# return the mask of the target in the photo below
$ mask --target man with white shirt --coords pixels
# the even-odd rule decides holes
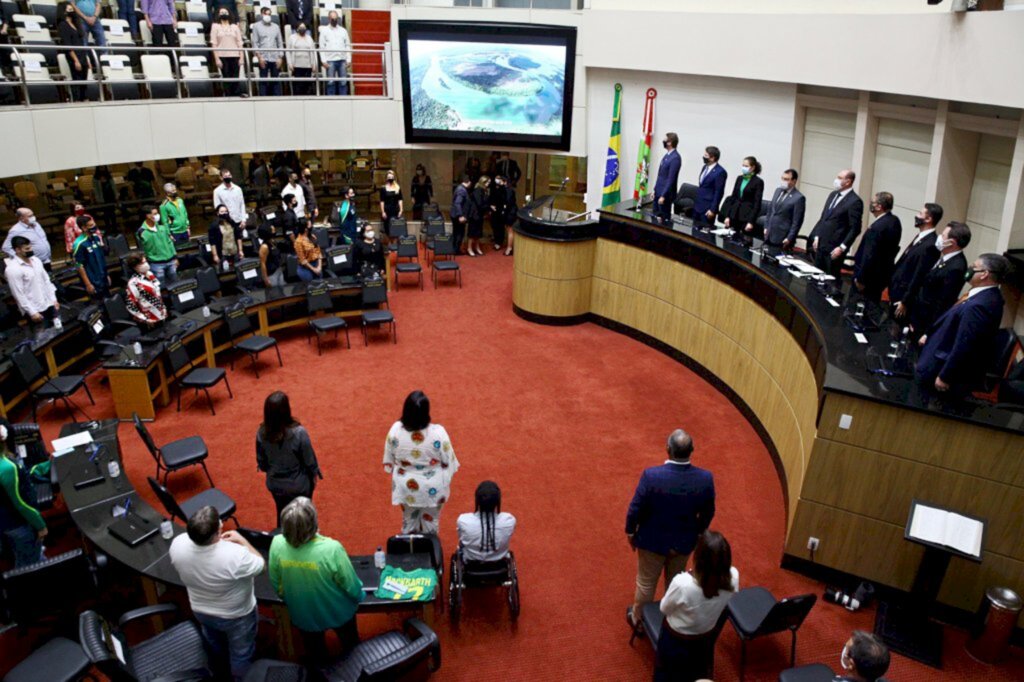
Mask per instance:
[[[233,184],[233,178],[230,170],[221,170],[222,183],[215,188],[213,195],[213,206],[223,205],[228,208],[230,218],[240,225],[245,222],[247,215],[243,190],[237,185]]]
[[[863,201],[852,189],[857,175],[850,169],[839,171],[833,182],[834,190],[827,197],[820,217],[809,236],[809,251],[817,268],[839,279],[845,254],[849,252],[861,231],[864,206]]]
[[[913,298],[906,299],[908,311],[907,315],[912,332],[917,336],[926,332],[938,317],[955,303],[964,285],[968,262],[963,253],[964,248],[971,242],[971,232],[969,226],[961,222],[951,221],[936,238],[936,247],[942,251],[937,263],[924,275],[921,284]]]
[[[306,213],[305,209],[306,205],[305,195],[303,189],[298,181],[298,174],[294,172],[289,174],[289,181],[280,193],[282,198],[288,195],[293,195],[295,201],[294,210],[297,221],[302,222],[306,217]]]
[[[321,61],[326,64],[328,81],[326,87],[326,95],[349,95],[348,82],[346,78],[346,67],[351,49],[350,38],[342,20],[336,11],[331,10],[328,15],[328,24],[320,26],[319,33],[319,46],[321,53]]]
[[[187,523],[187,533],[177,537],[172,541],[169,552],[170,559],[186,587],[193,613],[201,625],[203,637],[215,657],[222,660],[226,652],[230,661],[231,676],[236,680],[242,680],[254,657],[258,620],[253,578],[264,570],[265,562],[257,550],[234,530],[221,533],[222,523],[216,508],[207,505],[195,512]]]
[[[33,211],[28,208],[20,208],[15,212],[19,220],[10,229],[1,249],[10,257],[14,257],[15,253],[12,244],[13,238],[19,236],[26,238],[31,242],[34,254],[43,264],[48,272],[51,266],[51,249],[44,230],[37,221]]]
[[[1010,261],[1001,255],[988,253],[978,257],[967,271],[965,277],[971,287],[968,293],[938,318],[919,342],[922,348],[915,370],[915,378],[926,397],[934,391],[954,399],[964,397],[980,383],[990,362],[993,341],[1000,327],[1005,303],[998,287],[1009,277]]]
[[[914,222],[919,232],[898,258],[889,286],[889,299],[893,306],[894,317],[901,320],[906,316],[907,308],[906,302],[915,296],[925,275],[934,266],[940,255],[940,250],[936,247],[935,230],[944,215],[943,207],[934,203],[926,203],[915,217]]]
[[[25,237],[15,236],[12,241],[15,256],[7,262],[5,276],[12,295],[22,313],[34,324],[43,323],[44,319],[51,320],[57,316],[60,307],[55,295],[55,287],[46,272],[40,259],[34,255],[32,243]]]

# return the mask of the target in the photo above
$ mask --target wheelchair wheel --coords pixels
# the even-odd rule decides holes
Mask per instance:
[[[453,625],[457,625],[461,615],[462,589],[460,585],[461,579],[461,573],[456,555],[453,555],[450,564],[450,571],[448,591],[448,597],[450,620]]]
[[[510,584],[507,597],[509,605],[511,618],[515,623],[520,613],[520,598],[517,569],[514,557],[510,551],[509,560],[509,570]]]

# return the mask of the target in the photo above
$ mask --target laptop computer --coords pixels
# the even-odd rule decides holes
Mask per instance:
[[[159,524],[148,521],[136,515],[130,513],[115,521],[107,528],[110,533],[131,547],[137,546],[159,531]]]

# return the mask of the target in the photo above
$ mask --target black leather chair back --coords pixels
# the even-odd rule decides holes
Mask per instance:
[[[173,518],[178,518],[185,522],[189,521],[174,497],[167,488],[162,485],[152,477],[146,477],[151,488],[169,515]]]
[[[416,237],[411,235],[407,235],[399,238],[397,253],[397,258],[409,258],[418,259],[418,243]]]
[[[103,302],[104,309],[108,317],[111,322],[134,322],[134,320],[128,311],[124,298],[121,294],[114,294],[104,299]]]
[[[168,356],[173,375],[176,375],[183,369],[187,367],[191,368],[192,363],[187,351],[181,342],[180,337],[175,336],[168,342],[167,346]]]
[[[24,347],[14,353],[11,357],[16,370],[20,378],[28,389],[38,380],[46,376],[46,373],[38,359],[28,347]]]
[[[406,220],[400,217],[390,219],[388,226],[388,237],[395,238],[406,236],[408,235],[408,226]]]
[[[2,576],[4,601],[11,616],[22,628],[54,615],[73,615],[82,599],[95,592],[96,586],[91,564],[83,550],[77,549],[35,563],[7,571]]]
[[[205,298],[197,280],[192,278],[186,278],[178,281],[167,287],[168,294],[172,309],[177,313],[182,314],[201,307],[205,304]]]
[[[775,633],[787,630],[798,630],[816,602],[817,598],[816,594],[807,594],[780,600],[776,603],[769,612],[755,634],[757,636]]]
[[[327,268],[336,275],[341,276],[354,274],[355,270],[355,263],[352,254],[352,245],[340,244],[324,250],[324,254]]]
[[[221,288],[221,284],[216,269],[212,267],[206,267],[196,270],[196,277],[200,289],[206,297],[210,297],[220,292]]]
[[[260,261],[256,258],[248,258],[238,261],[235,268],[237,287],[244,288],[256,286],[260,284]]]
[[[331,244],[329,229],[325,227],[314,227],[312,232],[318,247],[322,250],[327,249]]]
[[[383,280],[372,280],[364,282],[362,292],[362,304],[364,308],[376,306],[387,301],[387,294],[386,285]]]
[[[327,283],[321,280],[312,281],[307,289],[307,311],[311,316],[320,311],[331,311],[333,308],[333,302],[330,296]]]
[[[433,238],[434,246],[434,252],[435,256],[454,256],[455,254],[454,244],[452,240],[452,236],[448,234],[438,234]]]
[[[86,610],[79,615],[79,641],[86,655],[93,664],[101,664],[117,659],[108,643],[108,632],[111,637],[116,636],[105,619],[93,610]]]
[[[122,234],[111,234],[103,236],[110,250],[111,255],[119,259],[130,252],[126,237]]]
[[[135,428],[151,455],[158,464],[160,463],[159,455],[159,451],[145,425],[139,417],[138,414],[133,412],[133,421]]]
[[[246,313],[244,306],[237,304],[224,310],[223,317],[228,330],[229,336],[233,339],[244,334],[251,333],[252,329],[251,321]]]
[[[398,534],[388,538],[386,545],[387,554],[408,554],[425,553],[431,555],[432,567],[440,573],[444,563],[444,555],[440,539],[434,534]]]

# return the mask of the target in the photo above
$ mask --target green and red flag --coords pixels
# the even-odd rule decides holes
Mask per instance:
[[[646,97],[643,124],[643,136],[639,146],[633,196],[634,200],[638,200],[648,192],[648,186],[651,146],[653,130],[654,100],[657,94],[656,89],[649,88],[646,93]]]

